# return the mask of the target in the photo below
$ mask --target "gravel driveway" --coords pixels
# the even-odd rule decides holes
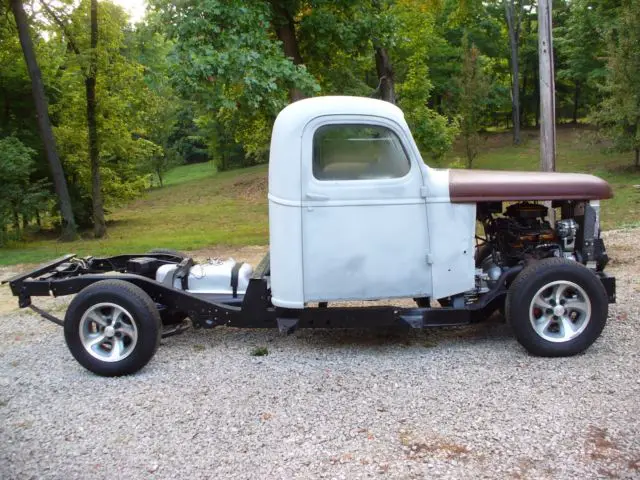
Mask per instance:
[[[165,340],[152,362],[136,376],[112,379],[96,377],[83,369],[70,357],[60,328],[24,311],[0,312],[0,478],[249,478],[486,478],[640,478],[640,378],[638,374],[640,342],[640,261],[637,254],[638,229],[606,233],[612,261],[610,271],[618,277],[618,304],[611,307],[609,323],[601,339],[582,356],[564,359],[544,359],[528,356],[498,317],[481,326],[402,333],[349,331],[300,331],[286,338],[274,332],[222,328],[209,331],[193,331]],[[269,354],[258,358],[250,355],[254,346],[267,346]],[[64,304],[58,300],[47,303],[60,311]]]

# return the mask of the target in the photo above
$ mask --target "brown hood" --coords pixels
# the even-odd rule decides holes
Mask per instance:
[[[592,175],[572,173],[472,170],[462,170],[450,169],[449,188],[451,202],[458,203],[489,201],[530,200],[591,200],[612,198],[613,194],[610,185],[605,181]]]

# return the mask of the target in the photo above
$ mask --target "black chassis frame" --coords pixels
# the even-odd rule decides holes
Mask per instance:
[[[130,260],[143,257],[155,259],[160,262],[180,264],[185,259],[169,254],[131,254],[100,258],[87,257],[81,260],[82,267],[70,271],[69,266],[75,255],[69,254],[43,265],[31,271],[1,282],[9,284],[13,294],[18,297],[20,308],[30,307],[45,318],[61,325],[63,321],[32,305],[31,296],[63,296],[77,293],[89,285],[105,280],[120,280],[132,283],[145,291],[161,309],[183,312],[190,318],[195,328],[211,328],[222,325],[245,328],[277,328],[288,333],[297,328],[343,328],[404,327],[419,328],[435,326],[457,326],[480,322],[491,314],[503,303],[510,282],[523,268],[522,264],[506,270],[490,291],[482,295],[478,301],[461,308],[444,307],[436,308],[405,308],[390,306],[350,307],[329,307],[325,304],[300,310],[283,309],[272,306],[267,281],[270,270],[269,253],[265,256],[256,269],[243,296],[225,295],[201,296],[173,288],[143,275],[127,273],[127,264]],[[597,271],[611,303],[615,303],[615,278]]]

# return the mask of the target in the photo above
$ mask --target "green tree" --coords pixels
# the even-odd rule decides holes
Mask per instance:
[[[523,0],[503,0],[505,11],[505,16],[509,40],[510,52],[511,80],[512,120],[513,118],[513,143],[517,145],[521,143],[520,130],[520,75],[519,71],[520,65],[520,39],[521,23],[524,11],[524,4]]]
[[[566,82],[571,92],[571,118],[573,123],[577,123],[581,110],[586,113],[585,105],[596,103],[598,96],[598,85],[602,84],[606,77],[606,50],[607,46],[601,24],[602,18],[593,7],[591,0],[577,0],[569,3],[564,16],[563,22],[558,25],[558,14],[554,19],[554,43],[556,47],[556,74],[558,87],[560,91],[561,82]]]
[[[435,10],[430,4],[416,0],[399,0],[392,11],[397,18],[399,31],[403,32],[403,41],[398,43],[391,51],[396,64],[405,67],[396,69],[396,91],[398,98],[398,104],[403,110],[417,144],[427,161],[439,161],[450,148],[458,129],[456,124],[428,106],[433,85],[429,78],[429,69],[428,65],[430,40],[435,37]]]
[[[62,219],[62,240],[73,240],[76,235],[76,225],[73,213],[71,201],[64,172],[58,154],[49,116],[47,99],[44,88],[41,71],[37,61],[26,14],[21,1],[17,0],[11,0],[11,6],[15,20],[25,61],[28,68],[34,104],[37,115],[38,126],[41,138],[49,164],[59,202]],[[30,196],[27,192],[25,196]]]
[[[49,195],[47,181],[43,179],[34,182],[31,177],[35,164],[34,157],[36,152],[23,144],[19,139],[11,136],[0,139],[0,178],[2,178],[2,189],[0,189],[0,246],[4,245],[12,237],[16,239],[20,238],[21,230],[20,218],[26,225],[26,220],[37,215],[47,208]],[[11,226],[13,235],[9,235],[9,226]]]
[[[474,45],[469,45],[468,39],[464,38],[463,45],[462,72],[457,80],[459,92],[458,104],[460,135],[463,139],[467,161],[467,167],[471,168],[475,159],[479,153],[480,139],[479,131],[481,128],[484,114],[488,100],[489,85],[484,73],[478,48]]]
[[[640,0],[625,0],[620,9],[617,23],[611,30],[609,41],[609,55],[607,63],[607,78],[603,89],[606,96],[598,107],[593,116],[597,123],[614,142],[614,146],[617,150],[634,152],[634,163],[636,167],[640,167],[640,47],[640,29],[637,22],[640,17]]]
[[[284,25],[274,22],[273,7],[288,7],[284,3],[207,0],[185,0],[176,5],[169,0],[150,0],[152,15],[159,27],[175,44],[174,54],[176,59],[173,79],[178,91],[198,103],[202,109],[213,115],[216,122],[220,122],[239,144],[243,145],[248,156],[263,160],[267,145],[264,140],[268,136],[271,122],[280,109],[287,104],[289,91],[306,95],[318,90],[314,79],[296,59],[285,56],[281,42],[273,33]],[[206,137],[215,136],[212,130]],[[215,122],[205,122],[211,126]],[[282,20],[284,13],[277,20]]]
[[[105,210],[141,194],[149,184],[148,173],[153,171],[152,159],[158,150],[152,139],[146,136],[144,126],[153,105],[153,93],[145,81],[143,67],[136,60],[125,55],[130,53],[124,40],[129,18],[121,8],[107,1],[98,2],[98,48],[92,49],[92,36],[89,27],[91,15],[90,1],[84,0],[72,11],[53,11],[52,17],[56,19],[52,41],[67,46],[64,60],[55,80],[57,89],[61,92],[59,100],[52,108],[57,124],[55,131],[61,154],[75,186],[75,202],[80,206],[76,210],[82,212],[81,220],[83,224],[99,224],[94,213],[95,167],[90,150],[95,143],[89,140],[87,90],[88,73],[93,71],[91,65],[95,61],[95,97],[100,100],[95,105],[95,122],[98,144],[100,182]]]
[[[162,188],[165,174],[172,167],[186,161],[177,145],[188,133],[181,132],[181,115],[184,111],[185,104],[176,93],[172,87],[169,76],[171,64],[168,59],[173,47],[172,43],[147,25],[139,24],[136,29],[125,33],[126,57],[131,60],[139,62],[143,69],[144,80],[147,87],[147,99],[134,127],[134,136],[144,141],[149,141],[149,152],[155,152],[142,161],[141,168],[143,172],[152,172]]]

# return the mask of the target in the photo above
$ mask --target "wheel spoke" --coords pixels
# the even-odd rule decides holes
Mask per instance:
[[[544,316],[535,321],[535,327],[536,331],[540,334],[544,334],[548,328],[552,321],[551,317],[545,316]]]
[[[104,327],[108,326],[107,321],[100,313],[96,311],[92,311],[88,316],[89,320],[98,324],[103,327]]]
[[[87,344],[87,348],[91,348],[96,345],[101,343],[102,342],[106,339],[106,335],[102,334],[101,334],[96,337],[91,339]]]
[[[119,358],[122,354],[123,348],[123,344],[122,340],[117,338],[113,338],[112,341],[112,349],[110,353],[110,357],[111,359],[115,359]]]
[[[561,300],[562,300],[566,291],[568,287],[568,285],[564,284],[560,284],[555,286],[553,296],[554,296],[555,304],[559,305]]]
[[[126,318],[126,313],[125,315],[124,310],[118,307],[114,307],[112,318],[113,323],[115,323],[121,321],[123,317]]]
[[[571,319],[566,316],[561,316],[560,321],[562,336],[565,339],[569,339],[575,335],[576,327],[571,320]]]
[[[587,303],[577,298],[573,298],[575,299],[568,299],[565,304],[565,308],[568,310],[573,310],[585,313],[588,312],[589,307]]]
[[[535,306],[536,306],[544,310],[553,308],[545,297],[543,297],[542,292],[535,297],[533,302]]]
[[[136,329],[132,326],[128,324],[122,324],[120,328],[117,330],[127,336],[131,339],[131,342],[135,343],[137,340],[137,333]]]

